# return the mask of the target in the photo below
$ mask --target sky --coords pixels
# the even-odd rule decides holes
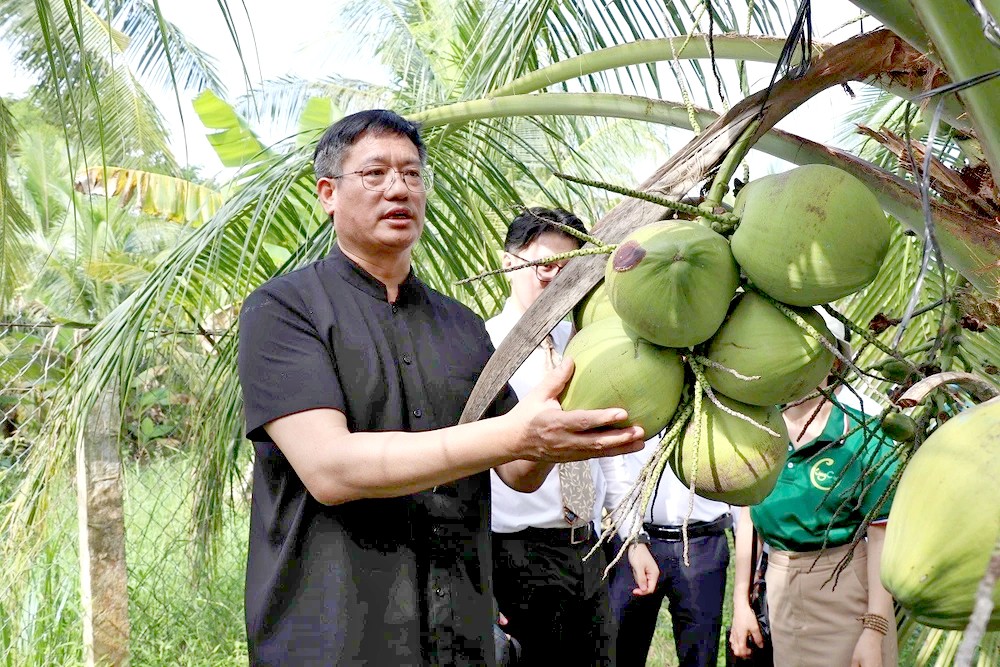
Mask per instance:
[[[228,3],[239,35],[240,44],[250,79],[256,84],[263,80],[285,76],[296,76],[313,80],[332,74],[379,83],[387,82],[386,73],[345,34],[340,22],[341,9],[347,0],[243,0]],[[159,5],[166,19],[178,26],[190,41],[214,58],[220,78],[231,102],[246,91],[246,79],[236,46],[217,3],[212,0],[160,0]],[[201,167],[203,176],[210,177],[221,171],[222,166],[204,135],[203,127],[189,104],[196,93],[182,94],[181,102],[185,113],[185,129],[181,125],[177,101],[172,91],[162,92],[150,90],[171,129],[173,150],[180,163],[191,163]],[[13,65],[8,47],[0,41],[0,95],[20,95],[26,91],[31,82]],[[249,30],[248,14],[252,21],[253,31]]]
[[[245,0],[230,3],[249,75],[253,83],[286,75],[315,80],[331,74],[385,84],[387,76],[370,54],[358,46],[341,24],[341,9],[348,0]],[[236,48],[216,3],[208,0],[160,0],[160,6],[166,18],[177,25],[187,37],[214,58],[231,102],[246,91],[246,79]],[[172,93],[153,93],[172,131],[172,147],[179,161],[199,166],[202,177],[222,176],[226,174],[204,135],[204,129],[182,95],[185,123],[181,125],[177,102]],[[853,104],[840,88],[824,93],[781,123],[779,127],[825,143],[834,143],[837,126],[828,119],[840,118]],[[814,40],[837,41],[860,30],[855,23],[831,36],[829,31],[857,16],[858,10],[846,0],[826,0],[813,4]],[[7,47],[0,41],[0,95],[22,95],[30,82],[13,65]],[[770,72],[769,66],[760,66],[751,82],[752,91],[766,85]],[[769,158],[757,157],[752,164],[764,172],[782,168]],[[636,164],[638,181],[648,176],[658,164]],[[676,151],[690,135],[673,132],[669,148]],[[280,139],[261,130],[264,141]],[[247,13],[252,21],[253,33],[248,28]],[[874,27],[867,20],[864,28]]]

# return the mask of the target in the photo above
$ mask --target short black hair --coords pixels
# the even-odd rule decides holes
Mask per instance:
[[[313,157],[314,172],[317,178],[329,178],[341,172],[343,160],[349,148],[353,146],[364,133],[379,134],[395,134],[404,136],[411,140],[417,149],[421,165],[426,164],[426,148],[420,136],[419,125],[406,119],[392,111],[381,109],[372,109],[348,115],[331,125],[324,133],[317,145]]]
[[[504,248],[507,252],[519,250],[529,245],[544,232],[554,232],[573,239],[581,248],[584,242],[568,233],[553,223],[565,225],[585,234],[588,233],[583,223],[577,216],[562,208],[531,207],[525,209],[511,221],[506,234]]]

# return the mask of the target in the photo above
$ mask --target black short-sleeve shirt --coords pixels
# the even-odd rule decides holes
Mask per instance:
[[[250,659],[252,665],[480,665],[493,663],[489,546],[490,481],[486,471],[431,490],[396,498],[359,500],[329,507],[315,501],[262,427],[277,418],[310,409],[331,408],[344,412],[350,431],[421,431],[454,425],[493,349],[481,319],[465,306],[430,289],[410,272],[391,305],[383,285],[344,255],[337,245],[327,258],[266,283],[246,298],[240,318],[239,371],[245,406],[248,438],[254,442],[255,458],[245,605]],[[508,387],[495,404],[491,415],[508,410],[515,400]]]

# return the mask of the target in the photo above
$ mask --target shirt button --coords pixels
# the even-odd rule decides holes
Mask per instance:
[[[793,445],[789,444],[788,449],[790,452],[794,450],[794,449]]]
[[[793,463],[789,462],[787,465],[787,466],[789,469],[793,468]]]
[[[402,361],[406,364],[408,365],[412,363],[412,358],[408,355],[403,354],[405,355],[402,356]]]
[[[394,304],[392,304],[391,309],[392,313],[394,314],[398,313],[398,306]]]
[[[412,413],[414,417],[420,418],[422,415],[422,410],[418,408],[419,409],[414,409]]]

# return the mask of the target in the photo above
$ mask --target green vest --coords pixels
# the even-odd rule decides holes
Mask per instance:
[[[823,431],[817,438],[795,450],[790,443],[787,461],[772,492],[750,511],[753,522],[764,541],[776,549],[795,552],[819,550],[824,546],[830,548],[850,543],[864,516],[881,502],[899,463],[894,443],[876,427],[877,419],[848,407],[842,410],[834,405]],[[829,445],[866,419],[870,422],[866,429],[857,430],[836,446]],[[888,514],[892,498],[889,494],[879,509],[878,517],[883,520]]]

